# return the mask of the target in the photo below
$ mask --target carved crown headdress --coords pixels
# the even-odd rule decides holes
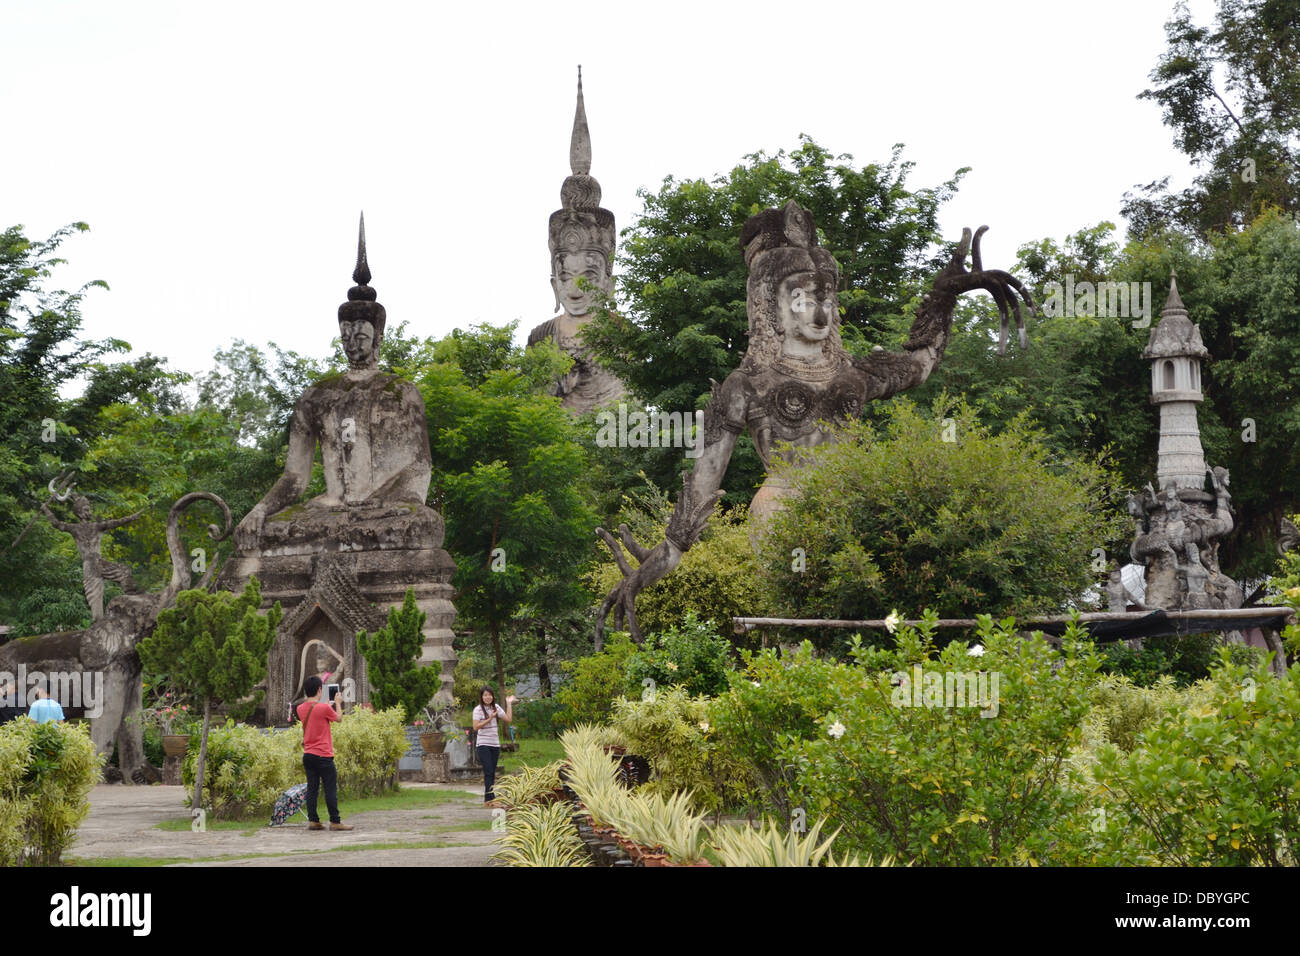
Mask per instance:
[[[612,274],[612,259],[616,241],[614,214],[600,206],[601,189],[597,180],[590,175],[592,152],[582,91],[581,70],[579,66],[576,113],[571,137],[570,157],[571,175],[565,179],[561,189],[562,208],[551,215],[549,222],[549,247],[553,263],[557,254],[586,251],[600,252],[605,258],[607,276]]]
[[[363,320],[373,324],[376,345],[382,336],[386,320],[386,311],[382,305],[377,302],[377,292],[368,285],[371,275],[367,260],[364,225],[364,213],[361,213],[359,230],[357,261],[352,278],[358,284],[347,291],[348,301],[339,306],[338,317],[339,322]]]

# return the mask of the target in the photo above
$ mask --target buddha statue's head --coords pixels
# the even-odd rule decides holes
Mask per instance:
[[[815,224],[810,212],[791,200],[784,207],[765,209],[745,222],[740,242],[749,271],[747,287],[747,313],[749,321],[749,343],[744,365],[751,370],[766,368],[784,354],[816,353],[817,347],[828,360],[846,355],[841,339],[838,299],[839,270],[835,258],[818,244]]]
[[[387,312],[377,301],[377,292],[367,285],[371,278],[366,255],[363,215],[360,224],[357,263],[353,275],[355,286],[348,291],[348,300],[338,308],[339,331],[343,349],[353,370],[374,367],[377,363]]]
[[[590,175],[591,147],[585,112],[579,67],[577,103],[570,152],[571,175],[565,179],[561,191],[562,208],[551,215],[549,223],[549,246],[551,257],[551,284],[555,295],[556,307],[575,317],[584,315],[589,311],[594,293],[612,294],[613,288],[612,268],[615,245],[615,219],[611,212],[600,207],[601,191],[598,181]]]

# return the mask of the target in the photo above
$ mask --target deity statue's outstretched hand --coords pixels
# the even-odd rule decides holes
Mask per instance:
[[[256,548],[261,535],[266,516],[266,508],[260,503],[253,507],[235,529],[234,536],[237,549],[242,552],[248,552]]]
[[[998,353],[1004,353],[1007,339],[1009,312],[1014,315],[1022,349],[1026,344],[1026,333],[1017,293],[1021,297],[1032,314],[1034,307],[1032,296],[1022,283],[1007,271],[983,268],[980,247],[981,238],[989,227],[981,226],[973,235],[968,227],[963,230],[962,239],[947,267],[936,276],[932,288],[935,293],[956,296],[979,289],[989,292],[996,304],[1001,318]],[[972,261],[972,268],[968,270],[965,264],[968,252]]]
[[[612,608],[616,628],[623,628],[624,622],[635,641],[639,643],[642,636],[636,619],[635,600],[639,593],[665,576],[680,563],[683,552],[666,539],[653,549],[643,548],[633,537],[626,524],[620,524],[619,529],[622,544],[639,562],[638,568],[632,568],[618,541],[604,528],[598,527],[596,531],[609,547],[624,577],[605,599],[599,611],[596,623],[597,642],[602,638],[605,619]]]

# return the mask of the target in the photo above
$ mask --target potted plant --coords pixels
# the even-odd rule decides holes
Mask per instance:
[[[160,734],[165,757],[185,756],[191,735],[197,728],[197,721],[191,712],[188,704],[181,702],[181,695],[174,691],[165,691],[148,706],[142,707],[138,718],[144,726],[156,728]]]

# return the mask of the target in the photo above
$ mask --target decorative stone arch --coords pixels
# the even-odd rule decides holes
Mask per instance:
[[[326,555],[317,560],[310,589],[302,599],[282,620],[270,655],[266,691],[266,722],[278,725],[286,723],[300,683],[303,649],[311,641],[318,639],[344,658],[345,676],[355,680],[355,703],[369,703],[370,691],[365,661],[356,644],[356,634],[361,631],[372,632],[383,626],[386,616],[360,592],[352,563],[340,556]],[[313,657],[308,655],[307,666],[311,672]]]

